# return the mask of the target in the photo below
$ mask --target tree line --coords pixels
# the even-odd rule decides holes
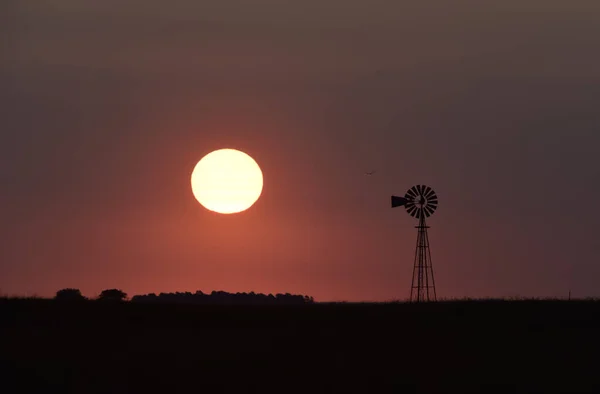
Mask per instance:
[[[188,292],[162,293],[157,294],[153,293],[142,295],[135,295],[129,301],[127,293],[119,289],[107,289],[102,291],[96,299],[98,301],[102,301],[146,303],[174,303],[197,304],[310,304],[315,302],[312,296],[285,293],[269,294],[250,292],[249,293],[243,292],[231,293],[223,291],[212,291],[209,295],[198,290],[194,293]],[[88,300],[79,289],[71,288],[65,288],[56,292],[55,299],[61,301],[81,301]]]

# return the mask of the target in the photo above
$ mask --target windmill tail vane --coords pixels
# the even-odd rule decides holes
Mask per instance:
[[[416,185],[409,189],[403,197],[397,196],[391,196],[391,207],[394,208],[404,206],[407,213],[411,216],[418,219],[417,232],[417,240],[414,260],[412,282],[410,294],[410,301],[420,302],[425,301],[436,301],[436,297],[435,282],[431,258],[427,229],[429,228],[426,224],[426,218],[431,216],[436,211],[438,204],[438,199],[436,194],[431,187],[423,185]]]

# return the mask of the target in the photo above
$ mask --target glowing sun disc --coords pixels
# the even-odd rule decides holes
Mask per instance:
[[[261,169],[253,158],[246,153],[233,149],[220,149],[212,152],[203,157],[196,165],[191,176],[191,185],[193,194],[198,202],[208,210],[224,214],[238,213],[248,209],[257,201],[261,194],[263,187],[263,175]]]

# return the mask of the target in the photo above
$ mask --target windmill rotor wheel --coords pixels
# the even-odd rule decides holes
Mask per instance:
[[[431,216],[436,211],[438,204],[438,199],[436,194],[431,187],[423,185],[415,185],[407,191],[404,197],[406,199],[405,208],[408,214],[418,219]]]

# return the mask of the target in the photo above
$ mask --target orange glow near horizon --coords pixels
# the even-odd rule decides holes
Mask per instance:
[[[223,214],[229,214],[238,213],[248,209],[256,202],[262,193],[263,183],[263,174],[255,160],[246,153],[233,149],[221,149],[212,152],[203,157],[197,164],[192,172],[191,181],[192,192],[200,204],[211,211]]]

